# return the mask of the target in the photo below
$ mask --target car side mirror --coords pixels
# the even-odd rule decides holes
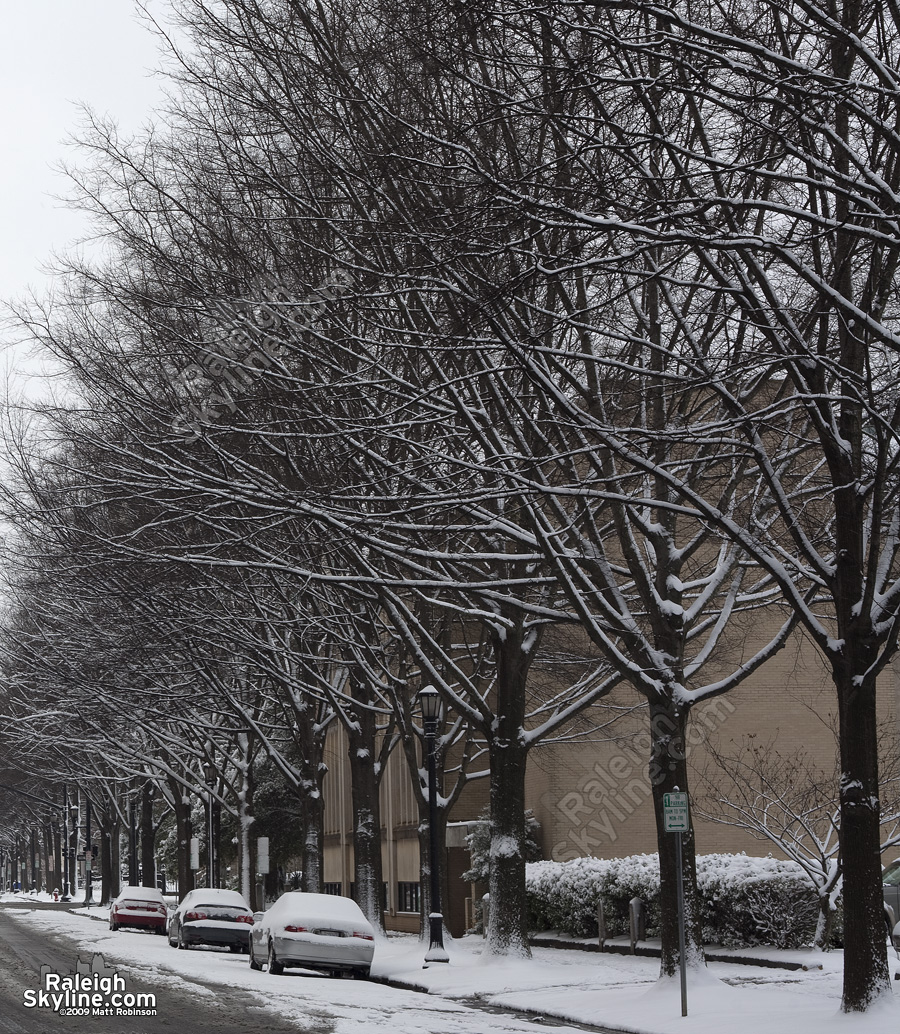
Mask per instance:
[[[265,913],[260,911],[256,911],[258,912],[254,912],[252,917],[254,924],[260,922],[263,918]]]

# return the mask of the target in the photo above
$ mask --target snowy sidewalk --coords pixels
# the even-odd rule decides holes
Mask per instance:
[[[482,957],[483,940],[469,937],[453,945],[450,965],[422,967],[423,946],[390,942],[386,950],[377,952],[373,975],[455,1000],[476,999],[490,1005],[521,1010],[541,1016],[642,1034],[785,1034],[825,1033],[853,1030],[854,1034],[885,1034],[900,1030],[900,981],[894,981],[894,997],[865,1016],[846,1016],[840,1012],[842,952],[743,950],[734,954],[757,956],[769,963],[783,961],[807,967],[806,971],[769,968],[728,963],[712,963],[688,984],[688,1017],[681,1017],[680,981],[659,982],[659,959],[543,948],[534,949],[532,960],[492,960]],[[891,974],[900,971],[900,964],[891,951]]]
[[[482,1013],[478,1026],[471,1027],[460,1013],[446,1013],[469,1003],[640,1034],[833,1034],[893,1034],[900,1029],[900,981],[893,981],[893,997],[863,1016],[840,1014],[842,952],[755,950],[751,953],[771,961],[790,961],[811,967],[805,972],[714,962],[688,986],[688,1018],[681,1017],[679,981],[658,982],[659,961],[651,958],[536,947],[531,960],[485,959],[483,938],[471,936],[451,944],[451,963],[423,968],[424,946],[412,936],[393,936],[377,945],[372,975],[380,981],[425,992],[419,1008],[427,1015],[442,1016],[440,1030],[454,1029],[479,1034],[489,1031],[523,1029],[523,1024]],[[381,984],[323,980],[292,980],[251,971],[245,958],[214,950],[181,952],[168,948],[164,940],[139,932],[108,932],[106,909],[43,910],[36,901],[34,909],[19,915],[20,920],[71,936],[84,951],[101,952],[124,965],[132,965],[164,983],[182,976],[249,990],[286,1015],[302,1015],[296,1004],[315,996],[332,1008],[342,1008],[338,1000],[356,1003],[340,1025],[340,1031],[433,1030],[432,1025],[392,1024],[388,1017],[400,1003],[391,997],[399,992]],[[900,970],[894,951],[889,955],[892,975]]]

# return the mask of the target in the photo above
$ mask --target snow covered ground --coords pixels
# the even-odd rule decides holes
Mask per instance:
[[[688,1018],[681,1017],[679,982],[657,982],[658,960],[552,949],[535,949],[533,960],[484,960],[482,938],[469,937],[452,944],[450,965],[422,966],[423,948],[414,937],[394,937],[378,943],[372,975],[428,991],[421,995],[383,985],[302,974],[296,970],[279,977],[251,971],[246,958],[215,949],[177,951],[150,933],[107,930],[105,909],[45,910],[36,901],[34,909],[8,913],[19,921],[72,937],[87,960],[88,953],[102,952],[106,961],[140,973],[144,981],[158,985],[161,1002],[165,985],[188,985],[212,996],[216,985],[242,988],[279,1013],[296,1021],[299,1030],[310,1029],[332,1015],[336,1034],[389,1031],[393,1034],[416,1034],[436,1030],[453,1034],[487,1034],[534,1029],[534,1020],[516,1018],[503,1010],[525,1010],[536,1015],[649,1034],[803,1034],[814,1031],[818,1034],[880,1034],[900,1030],[900,981],[894,982],[894,997],[864,1016],[845,1016],[839,1012],[842,953],[780,952],[771,949],[754,954],[808,963],[809,971],[791,971],[716,963],[689,987]],[[900,963],[891,950],[891,974],[900,971]]]

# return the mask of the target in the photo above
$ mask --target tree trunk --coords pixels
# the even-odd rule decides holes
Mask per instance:
[[[841,678],[836,675],[840,720],[839,730],[842,773],[840,790],[841,856],[844,875],[843,894],[844,910],[844,979],[842,1008],[846,1012],[865,1011],[879,997],[891,994],[884,923],[880,834],[876,701],[874,678],[860,676],[861,686],[849,671]]]
[[[376,714],[367,708],[360,706],[355,723],[348,728],[348,751],[350,772],[353,831],[355,899],[366,917],[378,933],[384,934],[383,904],[383,878],[379,789],[380,781],[376,766]]]
[[[190,849],[193,832],[191,816],[190,800],[185,789],[177,781],[170,777],[168,781],[176,825],[177,849],[177,873],[179,900],[183,899],[187,892],[194,888],[193,871],[190,866]]]
[[[301,890],[312,893],[321,893],[323,882],[324,806],[322,786],[327,767],[324,762],[325,723],[315,724],[312,709],[304,711],[297,709],[297,726],[294,734],[299,754],[297,795],[300,807],[303,836],[301,852]],[[275,860],[270,858],[270,864],[274,866]]]
[[[114,899],[121,892],[121,859],[120,852],[121,830],[121,822],[117,817],[114,834],[112,838],[110,851],[111,863],[110,900]]]
[[[490,772],[491,838],[489,883],[490,903],[490,918],[485,947],[485,954],[526,957],[531,957],[527,926],[527,899],[525,885],[525,782],[527,748],[521,740],[526,704],[526,681],[533,653],[526,648],[522,626],[518,625],[496,640],[497,674],[497,703],[489,738]]]
[[[39,854],[38,835],[34,827],[32,827],[30,837],[30,873],[29,888],[39,892],[41,879],[39,859]]]
[[[141,885],[145,887],[156,887],[155,838],[155,832],[153,818],[153,785],[149,781],[144,784],[141,802]]]
[[[134,796],[130,795],[127,804],[127,828],[126,832],[128,844],[128,884],[134,886],[138,884],[139,878],[138,849]]]
[[[254,798],[255,786],[252,760],[246,757],[247,763],[243,771],[242,784],[238,792],[238,835],[239,839],[238,852],[239,889],[253,911],[258,910],[255,904],[256,892],[256,851],[255,838],[252,833],[255,820],[254,813]]]
[[[44,866],[44,877],[45,889],[51,894],[58,878],[56,870],[54,867],[53,840],[52,829],[50,823],[45,823],[42,831],[43,837],[45,865]]]
[[[213,838],[211,847],[212,869],[212,881],[210,885],[219,888],[223,888],[222,871],[222,849],[221,820],[222,806],[217,797],[212,796],[211,800],[212,818],[212,832]]]
[[[300,800],[303,828],[303,836],[301,856],[302,873],[301,880],[301,890],[312,893],[321,893],[323,884],[324,802],[320,787],[314,791],[301,794]]]
[[[114,876],[113,867],[113,841],[118,835],[119,822],[114,810],[111,805],[109,809],[98,815],[98,823],[100,827],[100,857],[101,879],[100,904],[105,905],[111,901],[115,895],[113,887]]]
[[[525,887],[524,822],[525,803],[524,780],[527,753],[519,746],[508,741],[492,751],[490,786],[491,827],[490,870],[489,876],[490,916],[486,948],[487,954],[531,956],[527,935],[527,903]]]
[[[677,902],[677,855],[676,834],[664,830],[663,795],[674,791],[689,792],[685,750],[685,732],[687,712],[677,710],[670,700],[663,699],[650,704],[651,754],[649,771],[654,803],[660,871],[660,893],[661,977],[673,977],[680,969],[679,921]],[[691,820],[688,832],[682,833],[682,854],[685,926],[685,950],[687,966],[700,967],[706,965],[702,942],[699,896],[697,891],[695,839]]]
[[[54,820],[53,827],[53,846],[54,868],[54,888],[47,888],[51,890],[59,890],[61,896],[64,891],[64,872],[61,829],[58,820]]]

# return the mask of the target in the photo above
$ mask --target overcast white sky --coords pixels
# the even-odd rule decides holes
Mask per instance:
[[[53,168],[62,160],[72,161],[77,155],[64,141],[77,131],[80,102],[113,116],[126,131],[140,128],[162,101],[162,82],[151,73],[160,63],[157,40],[140,21],[131,0],[7,0],[2,3],[3,27],[0,36],[0,139],[4,144],[0,166],[0,298],[6,300],[46,289],[47,279],[42,268],[52,263],[53,252],[62,252],[87,231],[81,216],[66,210],[53,196],[67,193],[66,179]],[[165,0],[149,0],[148,9],[156,15],[167,11]],[[29,362],[18,355],[18,364]]]

